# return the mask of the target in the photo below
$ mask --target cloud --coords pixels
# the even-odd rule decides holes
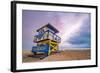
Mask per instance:
[[[87,47],[85,46],[89,47],[90,45],[90,23],[89,18],[90,20],[89,15],[91,14],[85,13],[76,13],[72,12],[74,13],[70,12],[57,12],[41,11],[27,10],[23,10],[22,22],[23,24],[22,28],[23,34],[22,32],[23,38],[23,48],[31,49],[32,47],[32,46],[36,45],[33,41],[32,43],[33,39],[33,36],[36,35],[36,30],[41,27],[47,24],[47,23],[51,23],[53,26],[59,30],[58,36],[62,37],[61,38],[61,42],[59,46],[64,48],[68,47],[72,48],[71,47],[75,48],[78,47]]]
[[[68,31],[68,33],[66,33],[66,35],[64,39],[66,40],[62,43],[61,47],[65,48],[63,47],[68,48],[90,48],[91,46],[90,42],[91,44],[91,38],[90,25],[90,18],[89,14],[86,14],[84,17],[82,14],[81,18],[79,17],[77,18],[80,18],[78,21],[76,17],[77,25],[76,27],[75,25],[74,27],[74,23],[70,24],[73,25],[73,26],[69,26],[72,28]],[[69,32],[71,34],[68,34]]]
[[[71,47],[77,47],[75,48],[79,47],[86,48],[90,48],[91,39],[90,38],[90,34],[88,33],[86,33],[82,32],[84,33],[79,34],[81,35],[75,36],[69,39],[68,43],[72,44],[71,45]]]

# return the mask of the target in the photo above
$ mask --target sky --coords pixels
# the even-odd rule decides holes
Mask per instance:
[[[37,44],[33,42],[33,36],[37,34],[36,30],[45,25],[49,23],[55,27],[55,28],[59,30],[58,36],[61,37],[61,43],[59,45],[59,49],[61,50],[72,49],[76,49],[76,48],[80,50],[83,49],[91,48],[91,36],[90,15],[89,13],[84,13],[80,12],[82,13],[76,12],[62,12],[58,11],[60,12],[50,11],[43,11],[27,10],[23,10],[22,13],[22,48],[27,50],[31,50],[33,45],[34,46]]]

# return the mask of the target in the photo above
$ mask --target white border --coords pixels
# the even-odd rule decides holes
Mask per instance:
[[[28,69],[33,69],[44,68],[59,67],[63,67],[78,66],[93,65],[95,65],[96,62],[95,61],[96,51],[95,46],[96,46],[95,42],[96,44],[95,39],[96,38],[95,35],[96,31],[95,30],[96,24],[94,23],[96,23],[95,19],[96,19],[95,17],[96,13],[95,15],[96,11],[95,13],[96,10],[91,8],[87,8],[73,7],[67,7],[67,6],[65,7],[53,6],[37,5],[20,4],[19,4],[17,4],[17,13],[16,11],[17,15],[17,24],[16,22],[17,26],[17,47],[16,51],[17,55],[16,56],[17,60],[16,65],[17,63],[16,67],[17,65],[17,70]],[[22,63],[22,9],[29,10],[38,10],[53,11],[57,11],[72,12],[82,12],[91,13],[91,33],[92,31],[91,36],[91,60],[87,60],[75,61],[66,61],[50,62],[43,62],[27,63]]]

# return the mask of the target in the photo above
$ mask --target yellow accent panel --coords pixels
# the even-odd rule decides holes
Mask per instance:
[[[44,41],[38,42],[42,44],[49,43],[49,42],[50,41],[46,40]]]
[[[52,52],[56,52],[58,49],[58,43],[51,40],[44,40],[36,44],[48,44],[50,47],[48,53],[49,56]]]
[[[48,55],[50,55],[51,51],[50,52],[50,47],[49,50]]]
[[[54,44],[54,45],[50,43],[49,45],[52,47],[51,52],[53,52],[58,50],[58,44]]]
[[[50,43],[55,44],[59,44],[57,42],[53,42],[53,41]]]

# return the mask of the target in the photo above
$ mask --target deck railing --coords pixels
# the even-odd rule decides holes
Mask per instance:
[[[45,31],[44,33],[39,34],[35,36],[34,37],[34,42],[37,42],[42,40],[49,39],[55,41],[59,43],[61,42],[61,38],[57,35],[51,31],[47,30],[49,31]]]

